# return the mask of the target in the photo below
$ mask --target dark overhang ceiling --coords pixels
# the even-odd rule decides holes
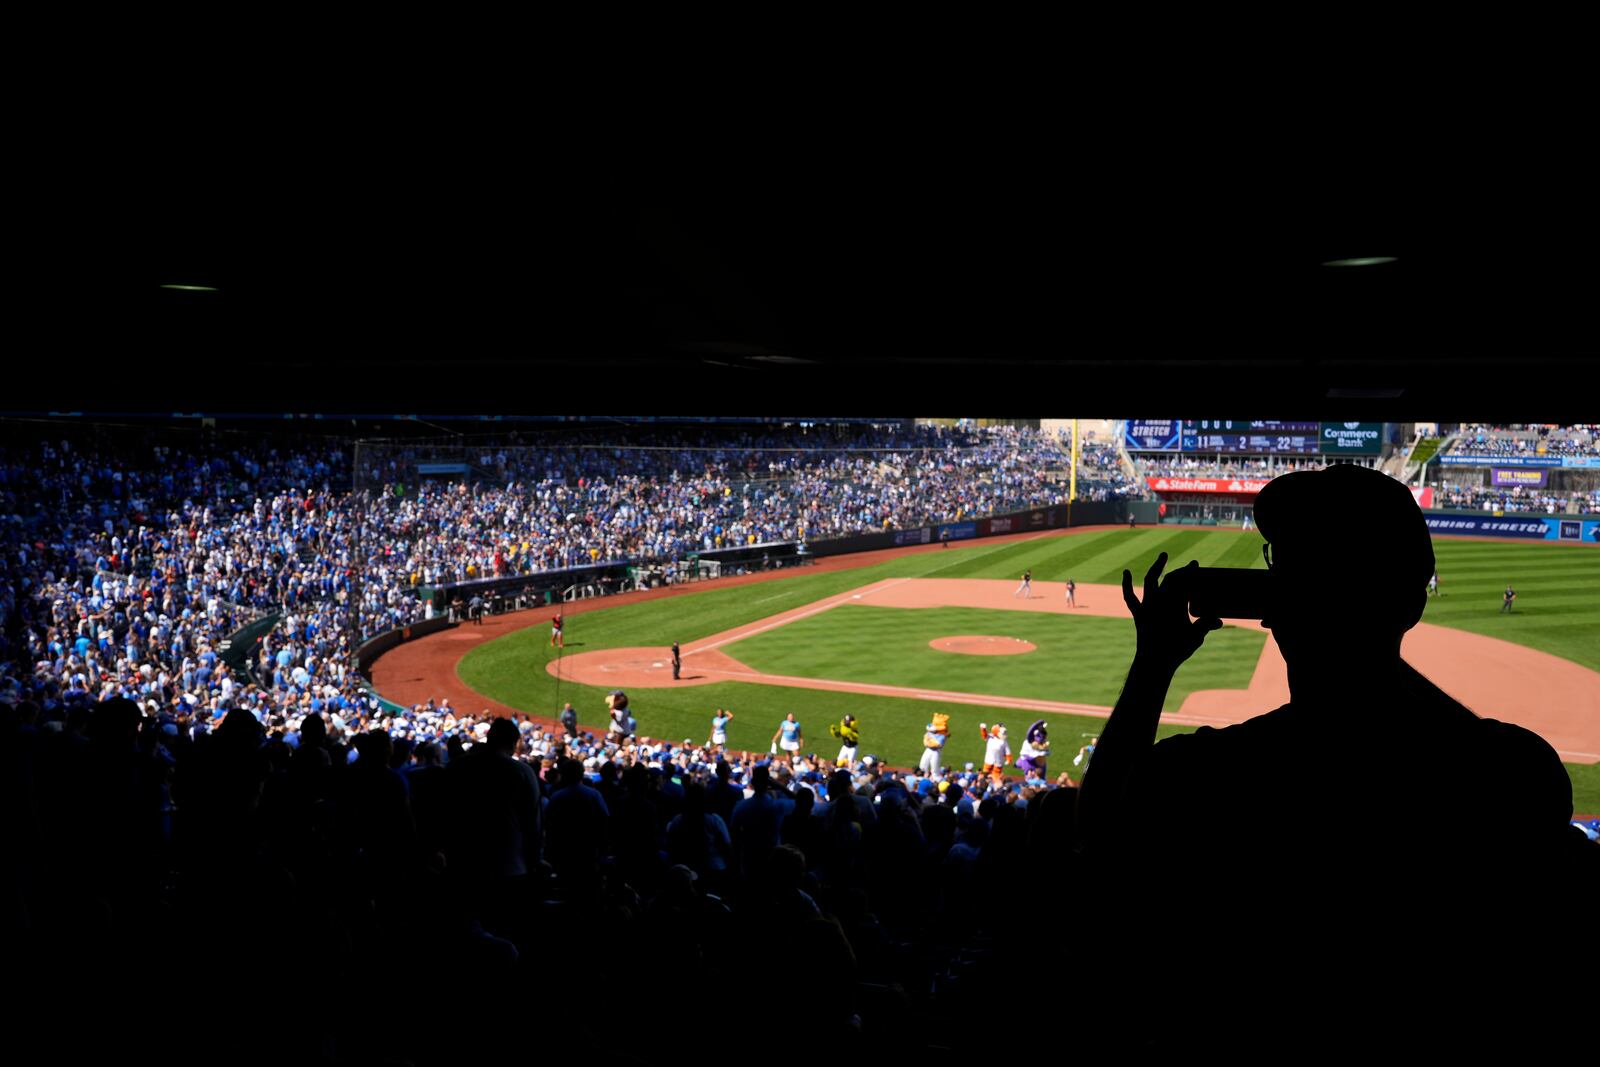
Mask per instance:
[[[62,223],[22,292],[28,356],[13,406],[95,407],[69,387],[98,379],[157,409],[216,407],[219,393],[254,410],[347,409],[357,393],[375,410],[415,407],[419,392],[441,409],[540,410],[551,405],[647,407],[656,402],[769,405],[774,394],[807,403],[930,410],[965,405],[1179,414],[1199,410],[1292,415],[1586,419],[1575,376],[1592,366],[1584,256],[1551,223],[1563,210],[1517,189],[1426,187],[1403,171],[1226,170],[1182,158],[1078,159],[1025,171],[987,160],[863,167],[844,157],[790,169],[730,157],[698,164],[642,159],[592,175],[561,157],[366,157],[326,149],[301,155],[194,152],[161,157]],[[60,370],[74,361],[90,374],[69,384]],[[1394,262],[1328,266],[1374,256]]]

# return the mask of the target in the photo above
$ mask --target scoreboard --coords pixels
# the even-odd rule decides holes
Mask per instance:
[[[1315,454],[1320,453],[1322,424],[1318,422],[1224,420],[1183,420],[1181,434],[1181,451],[1209,453],[1292,454]]]

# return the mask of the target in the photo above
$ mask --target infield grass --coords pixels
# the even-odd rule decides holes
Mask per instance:
[[[946,607],[905,609],[847,603],[724,647],[723,652],[764,673],[1111,706],[1121,690],[1134,642],[1133,621],[1126,619]],[[1266,640],[1263,632],[1230,626],[1207,637],[1204,656],[1196,656],[1180,669],[1164,708],[1175,712],[1191,690],[1247,687]],[[1023,656],[978,656],[936,651],[928,642],[951,635],[1004,636],[1032,642],[1038,649]]]

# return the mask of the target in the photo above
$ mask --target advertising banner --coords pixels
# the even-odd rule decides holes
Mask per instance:
[[[1382,423],[1346,422],[1323,422],[1321,432],[1322,452],[1329,454],[1377,454],[1382,450]]]
[[[1563,456],[1561,459],[1563,468],[1600,468],[1600,456]]]
[[[1484,536],[1525,538],[1534,539],[1554,539],[1554,532],[1544,519],[1536,517],[1521,518],[1510,516],[1499,518],[1491,516],[1429,514],[1426,518],[1430,532],[1437,534],[1472,534]]]
[[[1178,451],[1180,443],[1181,420],[1130,420],[1125,423],[1125,448],[1134,451]]]
[[[988,534],[1003,534],[1013,532],[1016,528],[1014,518],[1007,516],[988,519]]]
[[[1544,488],[1548,483],[1549,473],[1547,469],[1535,469],[1515,468],[1509,469],[1497,468],[1492,471],[1492,484],[1497,487],[1527,487]]]
[[[1240,493],[1255,494],[1267,485],[1267,479],[1232,479],[1165,477],[1146,477],[1147,485],[1156,492]]]
[[[1528,455],[1477,455],[1452,453],[1438,458],[1440,463],[1447,466],[1513,467],[1532,468],[1557,468],[1567,465],[1577,466],[1577,464],[1563,464],[1563,457]],[[1570,460],[1583,457],[1565,457]]]
[[[899,546],[930,543],[931,527],[923,527],[915,530],[895,531],[894,536],[894,545]]]
[[[1027,516],[1027,527],[1030,529],[1041,529],[1046,527],[1047,523],[1047,517],[1045,511],[1040,510],[1031,512]]]
[[[938,527],[938,535],[941,540],[960,540],[973,538],[978,536],[978,524],[974,522],[963,522],[951,524],[945,524]]]
[[[1545,519],[1546,523],[1552,527],[1554,539],[1565,541],[1579,541],[1593,545],[1600,545],[1600,520],[1550,519]]]

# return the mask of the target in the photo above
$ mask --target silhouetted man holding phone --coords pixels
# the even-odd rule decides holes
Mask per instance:
[[[1237,725],[1154,740],[1173,674],[1223,622],[1188,615],[1197,564],[1163,575],[1165,552],[1145,575],[1142,599],[1125,571],[1122,592],[1137,625],[1137,651],[1124,689],[1102,733],[1079,800],[1079,827],[1108,919],[1099,949],[1102,1010],[1126,1016],[1102,1033],[1143,1034],[1160,1048],[1274,1046],[1291,1034],[1361,1047],[1394,1030],[1431,1042],[1526,1041],[1539,989],[1560,986],[1535,962],[1548,934],[1521,906],[1584,899],[1593,865],[1573,850],[1571,784],[1552,746],[1525,728],[1476,716],[1403,662],[1400,642],[1423,612],[1434,561],[1426,520],[1404,485],[1371,468],[1344,465],[1283,475],[1262,489],[1254,508],[1271,575],[1264,620],[1287,664],[1291,703]],[[1152,977],[1187,996],[1184,1009],[1143,1009],[1114,991]],[[1473,1011],[1463,997],[1497,1001],[1500,1014]],[[1338,516],[1360,516],[1355,530]],[[1216,1018],[1237,1017],[1220,1031]]]

